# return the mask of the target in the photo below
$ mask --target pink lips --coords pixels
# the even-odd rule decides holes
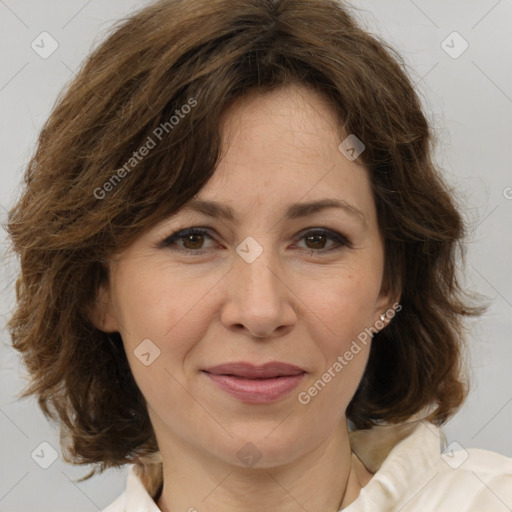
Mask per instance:
[[[305,375],[306,371],[297,366],[279,362],[273,362],[258,366],[243,362],[239,362],[216,366],[202,371],[222,389],[232,396],[248,403],[269,403],[284,397],[296,387]]]

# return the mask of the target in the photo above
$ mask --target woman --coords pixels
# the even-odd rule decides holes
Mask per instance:
[[[62,425],[63,443],[69,462],[97,464],[97,470],[132,463],[125,491],[106,512],[247,510],[288,511],[479,511],[512,509],[512,460],[489,451],[445,449],[440,428],[463,403],[468,389],[461,375],[464,317],[481,313],[460,288],[455,270],[465,228],[454,200],[432,162],[430,128],[399,56],[384,43],[357,26],[347,9],[335,0],[202,0],[165,0],[153,4],[124,21],[87,61],[46,122],[26,174],[24,194],[10,213],[8,231],[21,260],[16,309],[8,327],[33,379],[25,394],[36,394],[43,411]]]

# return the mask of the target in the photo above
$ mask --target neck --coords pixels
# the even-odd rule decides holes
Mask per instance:
[[[157,504],[162,512],[187,511],[211,512],[221,510],[225,512],[240,511],[255,512],[260,510],[286,512],[336,512],[352,503],[372,476],[351,451],[346,423],[344,419],[326,440],[312,451],[284,465],[247,468],[231,464],[213,457],[192,446],[181,443],[173,443],[161,448],[164,462],[163,466],[164,484]]]

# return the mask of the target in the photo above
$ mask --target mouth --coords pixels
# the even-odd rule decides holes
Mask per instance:
[[[217,366],[201,371],[223,391],[233,397],[246,403],[263,404],[277,401],[290,393],[299,383],[306,374],[305,370],[295,365],[277,362],[269,363],[260,366],[256,366],[249,363],[231,363]]]
[[[272,362],[257,366],[246,362],[237,362],[214,366],[203,371],[213,375],[221,375],[244,378],[245,379],[266,379],[299,375],[305,373],[304,369],[298,366],[281,362]]]

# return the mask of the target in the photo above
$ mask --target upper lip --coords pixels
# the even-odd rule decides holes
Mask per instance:
[[[298,375],[306,372],[305,370],[297,366],[281,362],[270,362],[259,366],[246,362],[235,362],[215,366],[204,370],[206,373],[221,375],[231,375],[248,378],[269,378],[281,376],[285,376]]]

